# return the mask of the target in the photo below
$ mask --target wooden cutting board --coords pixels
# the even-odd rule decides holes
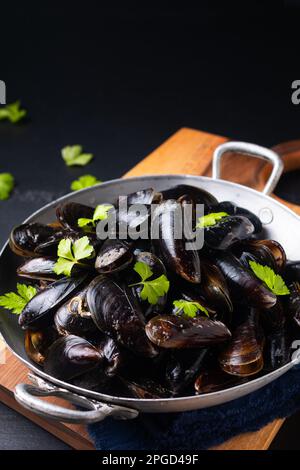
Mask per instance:
[[[214,149],[220,144],[228,140],[223,137],[183,127],[131,170],[123,177],[138,176],[148,174],[176,174],[211,175],[211,162]],[[28,382],[27,375],[28,370],[6,349],[0,356],[0,401],[14,409],[71,446],[75,449],[86,450],[93,450],[94,446],[88,435],[85,427],[80,425],[66,424],[44,419],[23,408],[14,400],[13,390],[17,383]],[[263,187],[264,181],[268,175],[268,169],[264,168],[265,163],[258,159],[250,159],[244,156],[236,155],[225,155],[222,171],[222,178],[227,179],[259,189]],[[268,448],[283,423],[283,420],[277,420],[255,433],[245,433],[230,440],[215,448],[219,450],[263,450]],[[5,363],[1,364],[3,357],[5,353]]]

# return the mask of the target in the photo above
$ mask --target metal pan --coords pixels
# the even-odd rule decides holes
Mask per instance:
[[[269,149],[242,142],[229,142],[218,147],[213,155],[213,178],[182,175],[147,176],[115,180],[65,196],[34,213],[27,221],[47,223],[54,218],[57,205],[70,200],[92,205],[113,200],[120,195],[130,193],[150,186],[159,191],[178,184],[188,184],[200,187],[210,192],[220,200],[231,200],[259,215],[264,225],[267,237],[277,239],[285,248],[289,259],[298,259],[300,254],[300,218],[290,210],[269,196],[278,181],[283,170],[283,166],[280,157]],[[238,398],[250,393],[266,385],[285,373],[295,365],[295,359],[279,369],[249,382],[226,390],[197,396],[163,399],[135,399],[111,396],[77,387],[56,379],[46,374],[35,364],[28,359],[24,350],[23,332],[18,325],[16,316],[3,311],[0,316],[0,330],[9,348],[34,374],[30,374],[33,385],[20,384],[15,387],[15,399],[25,407],[42,416],[66,422],[90,423],[100,421],[109,416],[124,419],[135,418],[139,412],[152,413],[179,412],[215,406]],[[241,185],[219,179],[220,175],[220,164],[222,156],[228,151],[260,157],[270,162],[273,166],[273,171],[262,193]],[[0,255],[0,279],[1,293],[15,288],[17,259],[6,243]],[[83,410],[70,409],[45,402],[37,397],[52,395],[59,396],[85,409]]]

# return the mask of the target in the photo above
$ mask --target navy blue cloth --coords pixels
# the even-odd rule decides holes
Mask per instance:
[[[89,426],[89,431],[97,449],[102,450],[161,450],[168,451],[199,450],[208,448],[214,445],[219,444],[232,437],[243,432],[255,431],[277,418],[281,418],[289,416],[300,409],[300,371],[298,366],[270,384],[251,394],[223,405],[201,410],[181,413],[163,414],[156,415],[144,414],[135,419],[127,421],[119,421],[110,418],[102,422]]]

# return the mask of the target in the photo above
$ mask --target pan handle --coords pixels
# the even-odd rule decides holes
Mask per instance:
[[[103,420],[107,417],[113,417],[117,419],[133,419],[138,415],[138,411],[121,406],[97,401],[74,393],[62,388],[57,387],[45,381],[39,377],[30,374],[30,378],[37,384],[34,385],[23,383],[16,385],[14,393],[15,399],[25,408],[35,413],[48,419],[52,419],[64,422],[87,424],[98,422]],[[67,401],[84,409],[80,409],[68,408],[45,401],[36,397],[45,397],[47,396],[54,396],[66,399]]]
[[[246,154],[250,156],[258,157],[272,164],[273,168],[270,176],[262,192],[267,195],[271,194],[278,182],[283,171],[284,165],[279,155],[275,152],[267,148],[253,144],[244,142],[238,142],[232,141],[221,145],[216,148],[213,155],[212,170],[212,179],[219,179],[221,172],[221,160],[223,155],[227,152],[232,152]]]

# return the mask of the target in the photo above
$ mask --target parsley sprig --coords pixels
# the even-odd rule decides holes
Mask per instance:
[[[254,261],[249,261],[250,268],[259,279],[264,282],[269,289],[276,295],[288,295],[290,292],[283,279],[280,275],[275,273],[269,266],[265,266],[258,263]]]
[[[182,299],[178,299],[180,300],[175,300],[174,299],[173,304],[176,308],[176,312],[174,312],[178,315],[183,313],[188,317],[192,318],[196,317],[198,312],[200,311],[204,313],[205,315],[209,317],[209,313],[208,313],[207,309],[198,302],[194,301],[189,301]]]
[[[74,145],[72,146],[68,146],[64,147],[61,151],[62,157],[64,160],[67,166],[84,166],[88,164],[93,158],[93,154],[89,153],[82,153],[83,149],[81,145]]]
[[[10,194],[14,187],[14,178],[12,174],[8,173],[1,173],[0,176],[0,200],[4,200],[9,198]]]
[[[219,212],[217,213],[210,213],[201,217],[199,217],[198,222],[196,226],[198,228],[203,228],[213,226],[222,219],[228,216],[229,214],[225,212]]]
[[[78,221],[78,225],[81,229],[88,226],[95,227],[97,222],[108,218],[108,211],[114,207],[110,204],[99,204],[95,209],[92,219],[86,218],[79,218]]]
[[[18,122],[26,116],[27,112],[25,109],[21,109],[20,107],[21,105],[20,101],[15,101],[17,102],[12,103],[0,108],[0,120],[4,120],[6,119],[10,121],[12,123],[16,123]]]
[[[89,175],[84,175],[75,180],[71,183],[71,190],[73,191],[77,191],[86,188],[91,187],[97,184],[101,183],[95,176],[91,175],[87,174]]]
[[[58,259],[54,266],[53,271],[58,275],[62,274],[69,277],[71,274],[73,267],[77,264],[87,268],[87,265],[81,262],[81,260],[88,259],[94,256],[94,249],[92,245],[91,245],[87,236],[85,236],[73,242],[69,239],[62,239],[59,244],[57,253]]]
[[[35,287],[31,286],[26,286],[28,285],[17,283],[17,293],[13,292],[10,292],[0,296],[0,306],[1,306],[9,310],[15,314],[20,314],[23,310],[29,301],[36,295],[37,291]]]
[[[134,266],[134,271],[138,273],[142,280],[129,286],[130,287],[141,285],[144,287],[143,288],[140,293],[141,299],[147,301],[153,305],[157,304],[159,298],[165,295],[169,291],[170,282],[164,274],[152,280],[148,280],[153,276],[153,272],[149,266],[145,262],[137,261]]]

